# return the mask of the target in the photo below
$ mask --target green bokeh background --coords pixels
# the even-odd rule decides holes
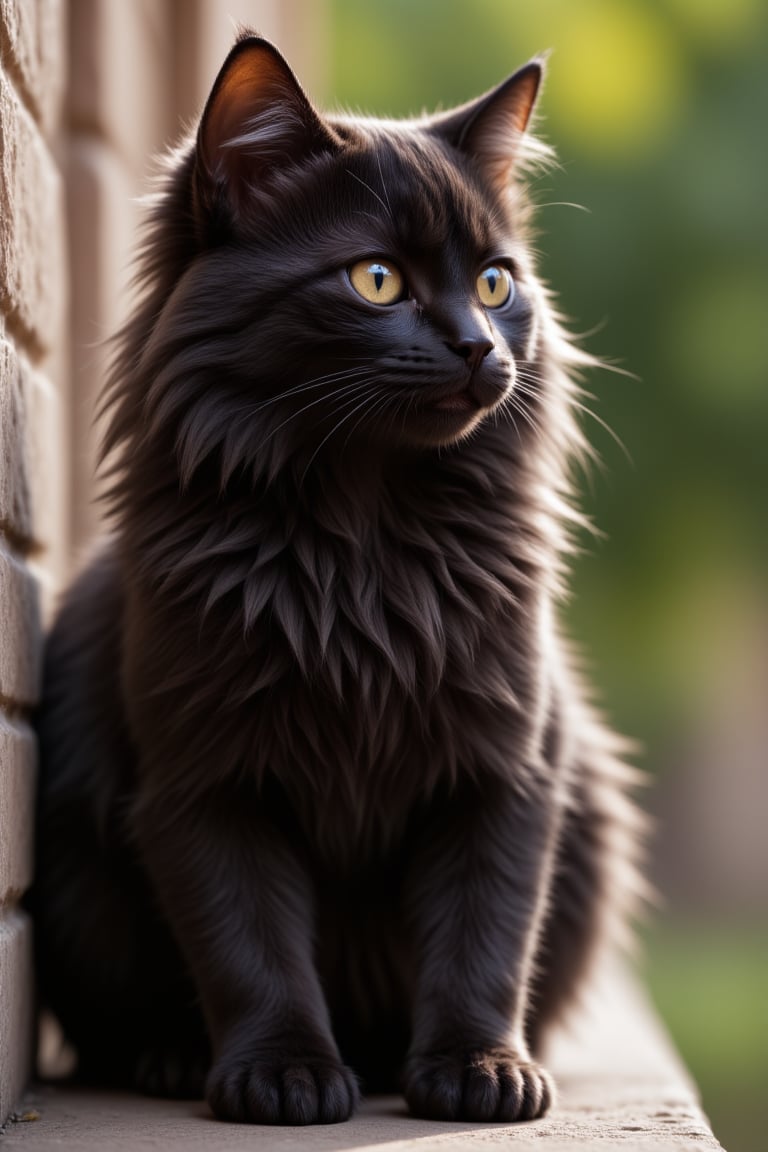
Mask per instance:
[[[562,167],[537,180],[542,275],[556,288],[563,310],[589,350],[628,369],[637,379],[597,371],[589,382],[595,412],[626,446],[630,460],[598,421],[588,419],[590,435],[605,465],[584,480],[584,502],[604,536],[585,541],[568,610],[571,632],[587,647],[602,699],[616,724],[645,744],[644,765],[662,779],[675,770],[675,748],[717,710],[725,667],[747,659],[759,635],[767,646],[768,548],[768,4],[753,0],[328,0],[330,59],[324,103],[395,116],[460,102],[489,88],[534,54],[552,49],[541,110],[543,135],[556,146]],[[647,951],[650,985],[699,1084],[716,1132],[729,1152],[758,1152],[768,1146],[768,890],[762,917],[703,919],[694,926],[684,907],[649,934]]]

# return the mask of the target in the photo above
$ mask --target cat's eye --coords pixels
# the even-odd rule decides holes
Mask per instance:
[[[509,271],[502,266],[493,265],[484,269],[478,277],[476,282],[476,286],[479,298],[484,307],[491,309],[496,309],[507,303],[514,294],[514,282]]]
[[[392,264],[377,260],[368,259],[356,263],[349,268],[349,279],[356,292],[367,301],[381,305],[390,305],[400,301],[404,290],[404,279],[399,270]]]

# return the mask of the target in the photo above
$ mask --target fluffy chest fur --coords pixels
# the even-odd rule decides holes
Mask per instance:
[[[203,525],[194,490],[143,542],[143,566],[136,574],[126,636],[135,638],[140,670],[128,693],[152,712],[151,722],[171,743],[193,721],[198,730],[196,746],[206,773],[189,772],[198,787],[215,785],[223,775],[279,781],[296,809],[321,838],[325,825],[344,839],[346,852],[358,842],[398,835],[414,803],[461,774],[509,771],[509,748],[537,737],[542,691],[540,608],[549,591],[540,564],[546,545],[534,528],[523,489],[532,482],[503,451],[505,432],[490,428],[478,437],[476,452],[448,453],[437,466],[409,456],[394,470],[348,461],[348,470],[328,472],[321,483],[272,485],[260,498],[250,494],[217,503]],[[345,823],[323,817],[339,806],[348,814]],[[500,443],[491,464],[485,459],[492,436]]]

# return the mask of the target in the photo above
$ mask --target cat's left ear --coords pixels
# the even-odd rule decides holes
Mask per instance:
[[[230,223],[236,222],[257,199],[260,193],[269,192],[280,173],[319,152],[332,149],[335,141],[331,130],[318,116],[287,63],[270,42],[246,32],[240,36],[221,69],[206,104],[197,135],[197,191],[203,207],[210,215],[228,217]]]
[[[520,161],[523,152],[531,153],[530,142],[524,139],[534,108],[544,74],[544,62],[542,58],[535,58],[490,92],[458,108],[432,118],[430,127],[433,133],[446,140],[477,163],[486,179],[497,192],[501,193],[507,188],[514,168]]]

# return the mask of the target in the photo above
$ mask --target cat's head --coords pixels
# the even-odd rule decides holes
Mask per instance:
[[[142,357],[152,377],[144,415],[154,425],[174,421],[182,476],[188,478],[213,452],[220,455],[225,477],[243,469],[275,473],[288,459],[320,459],[350,443],[427,449],[457,442],[508,402],[516,389],[516,369],[532,357],[538,320],[536,284],[526,247],[525,212],[516,176],[539,147],[526,133],[541,79],[541,61],[532,61],[490,93],[451,112],[405,122],[323,116],[314,109],[281,55],[265,40],[245,33],[232,49],[209,96],[193,146],[184,157],[183,214],[194,240]],[[181,236],[179,191],[155,215],[170,236]]]

